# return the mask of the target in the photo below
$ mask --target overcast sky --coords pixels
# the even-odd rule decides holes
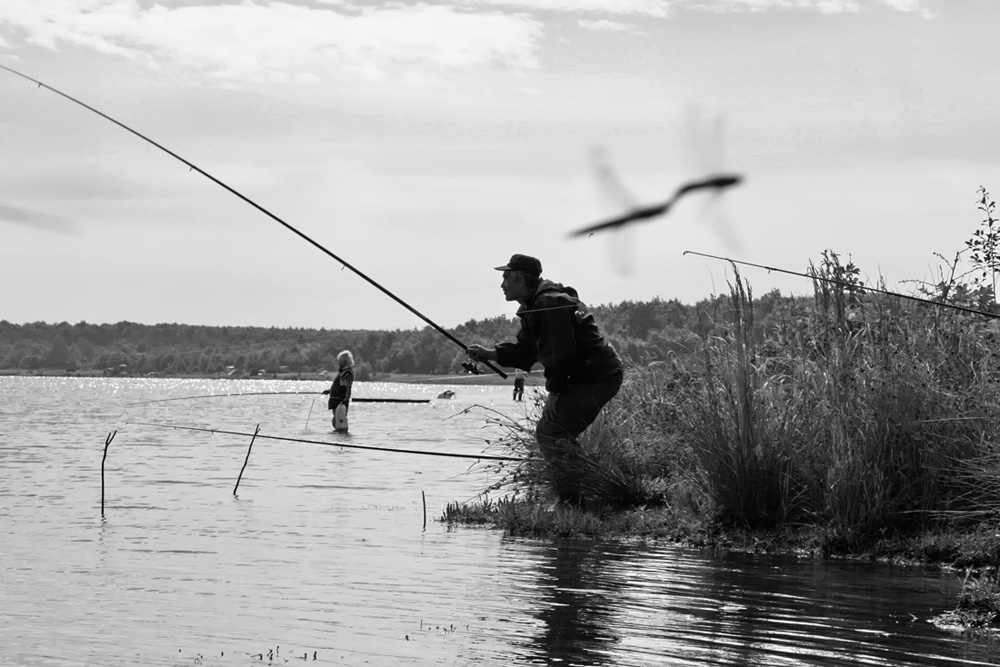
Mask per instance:
[[[181,155],[307,234],[443,327],[515,311],[501,296],[497,267],[516,251],[540,257],[546,277],[575,286],[589,304],[674,297],[688,304],[726,290],[727,264],[681,254],[692,249],[801,272],[827,248],[852,257],[868,278],[908,292],[907,280],[932,280],[941,254],[951,258],[981,222],[975,203],[980,185],[1000,194],[997,112],[1000,80],[996,41],[1000,4],[989,0],[457,0],[421,3],[323,0],[1,0],[0,61],[88,103]],[[271,219],[156,148],[64,98],[0,70],[0,283],[0,318],[13,322],[139,322],[378,329],[424,326],[416,316]],[[567,238],[568,232],[622,211],[625,203],[599,184],[590,154],[599,145],[639,204],[664,200],[686,180],[719,168],[744,174],[745,182],[712,206],[697,198],[682,202],[670,215],[636,226],[630,238]],[[808,281],[746,268],[754,292],[808,293]]]

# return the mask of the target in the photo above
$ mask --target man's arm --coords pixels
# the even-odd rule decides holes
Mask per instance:
[[[489,349],[477,344],[467,346],[467,350],[468,355],[477,361],[498,361],[497,351]]]
[[[537,351],[534,343],[527,334],[523,322],[517,334],[517,341],[512,343],[508,342],[496,345],[494,349],[489,349],[479,345],[471,345],[466,349],[469,356],[478,361],[494,361],[503,366],[514,367],[529,371],[538,359]]]

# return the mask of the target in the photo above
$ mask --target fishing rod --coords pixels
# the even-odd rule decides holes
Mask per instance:
[[[125,405],[138,405],[174,401],[223,397],[246,396],[277,395],[314,395],[323,393],[318,391],[276,391],[272,392],[242,392],[191,396],[175,397],[126,403]],[[369,403],[429,403],[430,399],[377,398],[352,397],[350,402]]]
[[[955,304],[951,304],[861,285],[835,279],[822,277],[764,265],[693,251],[684,251],[684,255],[690,254],[763,269],[807,278],[838,285],[849,288],[907,299],[931,305],[954,309],[991,318],[1000,319],[1000,314],[992,313]]]
[[[361,271],[332,252],[322,245],[276,215],[196,165],[134,129],[93,107],[64,92],[8,66],[0,64],[0,68],[31,82],[87,109],[156,147],[202,175],[263,213],[344,266],[407,309],[437,331],[466,351],[469,347],[453,335]],[[482,362],[488,367],[503,378],[507,378],[506,374],[487,360]],[[473,374],[478,370],[471,361],[462,365]]]
[[[369,446],[336,442],[320,441],[240,432],[207,428],[168,424],[137,422],[126,422],[126,425],[131,424],[139,426],[206,432],[214,434],[237,435],[282,441],[303,443],[345,448],[397,453],[404,453],[420,455],[475,459],[480,460],[513,461],[522,461],[527,460],[522,458],[479,454],[467,454],[447,452],[435,452],[407,449]]]

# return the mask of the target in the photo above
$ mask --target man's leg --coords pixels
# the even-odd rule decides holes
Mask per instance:
[[[561,500],[577,504],[583,499],[582,478],[586,462],[582,456],[577,438],[589,425],[595,421],[601,410],[619,391],[624,376],[618,374],[604,381],[584,384],[571,384],[560,394],[555,406],[555,416],[550,419],[543,416],[536,426],[536,438],[550,471],[555,490]]]

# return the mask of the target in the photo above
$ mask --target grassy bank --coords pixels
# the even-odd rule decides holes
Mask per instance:
[[[995,371],[1000,337],[988,318],[816,282],[816,300],[808,308],[793,302],[771,314],[767,329],[756,322],[752,292],[737,274],[729,297],[713,312],[706,312],[695,355],[631,369],[621,392],[583,437],[580,473],[587,481],[586,501],[581,508],[554,507],[547,493],[550,472],[539,457],[530,420],[521,424],[491,413],[487,418],[503,426],[505,436],[491,448],[526,458],[524,463],[496,465],[488,501],[449,507],[442,519],[448,523],[489,525],[515,535],[585,535],[593,537],[647,537],[700,546],[926,562],[971,569],[966,588],[987,610],[1000,608],[995,572],[1000,563],[1000,445],[1000,388]],[[818,270],[831,277],[845,274],[833,255]]]

